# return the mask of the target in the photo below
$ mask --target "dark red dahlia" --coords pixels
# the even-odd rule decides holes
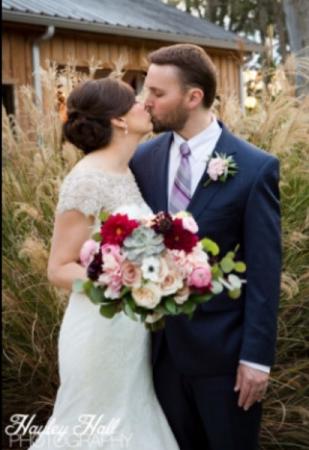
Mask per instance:
[[[101,225],[100,233],[103,239],[103,243],[120,245],[121,246],[125,238],[131,235],[132,231],[139,226],[138,221],[129,219],[127,215],[120,214],[116,214],[111,216]]]
[[[183,228],[182,221],[179,217],[173,220],[173,224],[169,231],[164,234],[164,242],[167,248],[172,249],[180,250],[184,250],[186,253],[190,253],[198,241],[198,236],[187,230]]]

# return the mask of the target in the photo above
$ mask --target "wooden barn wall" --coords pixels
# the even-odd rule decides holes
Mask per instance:
[[[17,30],[4,28],[2,35],[2,82],[6,83],[27,84],[31,83],[32,62],[30,36],[28,31],[21,32]]]
[[[132,38],[96,34],[67,30],[56,30],[54,37],[47,41],[43,41],[40,45],[41,64],[46,67],[47,60],[55,61],[59,64],[64,65],[69,61],[74,61],[79,66],[87,66],[92,57],[101,63],[103,69],[113,69],[116,61],[122,57],[127,61],[124,69],[131,70],[147,71],[147,61],[146,57],[148,52],[161,46],[171,44],[158,41],[151,41]],[[44,28],[33,27],[17,24],[4,23],[2,43],[2,71],[3,83],[10,83],[16,85],[32,83],[32,56],[31,51],[33,39],[44,32]],[[238,52],[209,48],[205,48],[213,60],[218,70],[218,92],[220,96],[232,93],[239,97],[239,72],[240,58]]]

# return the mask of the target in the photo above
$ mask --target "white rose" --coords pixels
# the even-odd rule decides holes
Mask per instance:
[[[181,305],[186,302],[188,298],[190,293],[190,289],[185,285],[184,287],[177,291],[174,297],[175,303],[179,305]]]
[[[161,286],[162,295],[166,295],[165,296],[173,294],[177,291],[183,287],[183,283],[182,279],[178,273],[173,271],[170,271],[164,279],[160,286]]]
[[[138,305],[142,307],[150,309],[154,309],[160,302],[161,298],[161,290],[159,286],[151,282],[150,282],[145,285],[141,287],[132,289],[132,296],[136,303]]]

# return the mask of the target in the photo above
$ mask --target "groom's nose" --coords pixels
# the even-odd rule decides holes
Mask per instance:
[[[144,103],[146,111],[151,112],[152,106],[151,102],[146,98],[145,101],[145,103]]]
[[[152,95],[147,89],[145,95],[144,99],[145,107],[148,111],[153,107]]]

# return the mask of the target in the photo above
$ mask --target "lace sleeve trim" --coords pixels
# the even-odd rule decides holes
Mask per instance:
[[[104,194],[102,191],[102,179],[100,179],[94,174],[73,174],[71,173],[65,178],[60,190],[59,198],[56,210],[57,213],[62,213],[71,210],[78,210],[87,216],[91,215],[96,216],[103,207],[103,202]]]

